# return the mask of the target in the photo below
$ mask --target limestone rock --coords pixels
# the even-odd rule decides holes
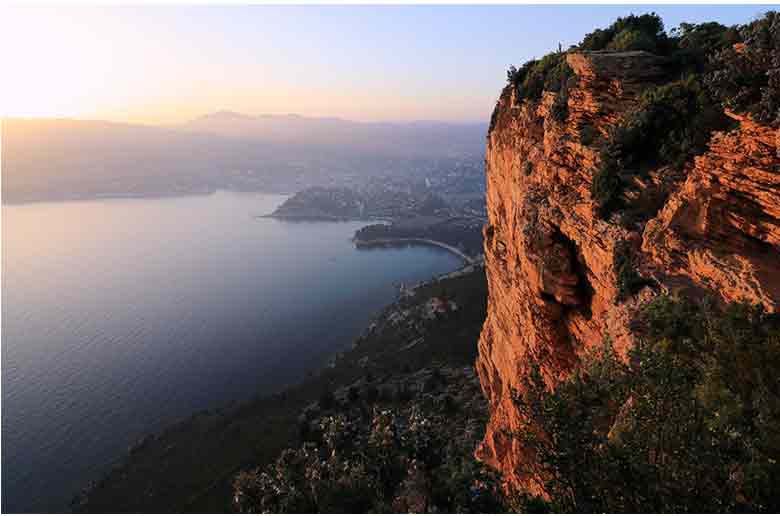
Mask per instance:
[[[609,335],[618,354],[625,357],[633,342],[631,322],[639,307],[661,292],[683,289],[718,294],[723,301],[744,299],[763,304],[768,310],[780,311],[780,156],[778,132],[733,114],[740,126],[728,133],[715,133],[706,152],[687,165],[682,175],[650,173],[669,193],[666,204],[639,232],[597,218],[590,192],[592,173],[599,160],[597,142],[582,144],[583,128],[603,137],[636,103],[642,90],[657,83],[664,75],[665,59],[643,52],[567,54],[568,62],[577,75],[577,85],[569,91],[567,120],[559,124],[549,114],[554,95],[546,92],[538,102],[518,102],[511,86],[502,92],[488,137],[486,157],[488,224],[484,229],[485,261],[489,287],[488,312],[480,339],[477,369],[492,415],[476,457],[500,469],[509,482],[542,493],[533,475],[518,475],[518,466],[528,459],[514,433],[528,425],[516,409],[511,397],[523,394],[524,379],[533,365],[538,365],[548,387],[552,389],[576,370],[583,358]],[[640,273],[658,282],[625,302],[617,301],[615,253],[622,242],[636,250]]]

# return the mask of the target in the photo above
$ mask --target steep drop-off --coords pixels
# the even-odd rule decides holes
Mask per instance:
[[[478,374],[491,408],[490,420],[476,457],[498,468],[510,484],[540,494],[543,490],[539,477],[530,473],[519,432],[529,427],[512,399],[523,392],[524,381],[532,367],[538,366],[548,388],[552,389],[576,370],[584,358],[607,338],[624,359],[635,339],[631,324],[640,307],[661,293],[711,294],[724,302],[743,300],[763,304],[768,311],[780,312],[780,131],[729,112],[736,127],[712,134],[705,152],[676,169],[660,165],[637,179],[625,197],[626,203],[639,202],[643,194],[652,193],[655,205],[644,224],[620,224],[620,213],[601,219],[591,192],[594,171],[600,162],[599,145],[637,104],[643,90],[669,80],[668,59],[645,52],[570,52],[564,56],[574,73],[567,99],[568,113],[563,122],[552,113],[556,95],[546,90],[538,101],[518,98],[517,89],[509,84],[501,94],[488,136],[486,157],[488,224],[484,229],[489,298],[488,312],[479,343]],[[628,248],[635,272],[648,281],[634,296],[620,296],[619,265]]]

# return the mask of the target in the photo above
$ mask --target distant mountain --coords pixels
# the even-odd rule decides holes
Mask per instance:
[[[295,115],[267,115],[251,116],[229,111],[220,111],[197,118],[178,127],[190,131],[216,134],[227,137],[259,139],[269,142],[299,145],[310,145],[348,148],[353,151],[419,156],[454,155],[482,152],[487,127],[485,123],[411,122],[375,123],[357,122],[338,118],[318,118]]]
[[[2,119],[2,202],[137,195],[164,195],[210,191],[219,188],[289,192],[316,185],[348,185],[372,174],[392,174],[412,168],[406,161],[482,155],[486,126],[482,124],[415,123],[405,124],[367,124],[331,118],[311,118],[294,115],[278,116],[250,116],[228,111],[220,111],[180,125],[163,127],[71,119]],[[424,171],[432,167],[417,167]]]
[[[2,125],[2,193],[4,202],[50,199],[93,197],[103,195],[141,195],[199,191],[211,189],[220,184],[217,173],[231,166],[242,166],[244,159],[250,162],[268,158],[268,151],[256,142],[249,145],[210,135],[203,135],[150,126],[67,119],[4,119]]]

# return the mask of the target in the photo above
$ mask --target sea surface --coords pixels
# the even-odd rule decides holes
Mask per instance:
[[[96,478],[143,436],[194,412],[279,389],[321,367],[335,352],[348,347],[376,312],[395,299],[398,282],[414,282],[456,269],[461,261],[446,251],[430,247],[357,250],[349,240],[361,222],[288,222],[254,216],[271,212],[285,196],[218,192],[211,195],[155,199],[124,199],[2,205],[2,512],[67,511],[70,500],[87,482]]]

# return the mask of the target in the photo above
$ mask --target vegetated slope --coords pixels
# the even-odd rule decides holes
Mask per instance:
[[[248,470],[238,475],[234,483],[234,502],[242,512],[300,513],[305,512],[495,512],[501,509],[500,486],[495,475],[474,460],[473,451],[487,420],[487,408],[473,367],[456,368],[432,366],[413,373],[391,375],[380,378],[364,377],[307,407],[300,416],[302,445],[285,450],[276,461],[264,467]]]
[[[715,23],[682,26],[668,35],[657,15],[629,16],[586,36],[579,46],[511,69],[491,121],[487,147],[487,199],[489,222],[484,231],[490,306],[479,344],[478,373],[492,413],[478,457],[502,471],[521,508],[584,512],[777,510],[779,480],[777,427],[780,420],[780,381],[777,314],[780,306],[780,15],[770,13],[747,25],[730,29]]]

